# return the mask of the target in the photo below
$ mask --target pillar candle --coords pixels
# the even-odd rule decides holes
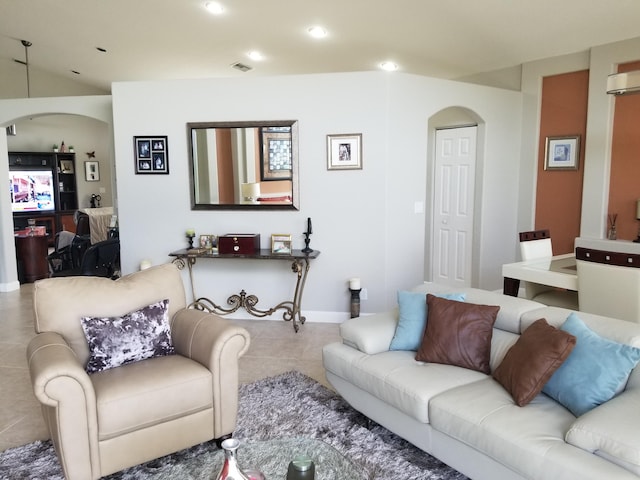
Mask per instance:
[[[195,236],[195,230],[191,228],[186,230],[186,236]]]
[[[312,224],[311,219],[312,218],[308,217],[307,226],[307,232],[308,234],[312,234]]]
[[[361,285],[360,278],[351,278],[349,281],[349,288],[352,290],[357,290],[361,288]]]

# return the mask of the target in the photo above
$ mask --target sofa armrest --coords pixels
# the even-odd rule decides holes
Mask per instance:
[[[398,307],[390,311],[375,314],[351,319],[340,325],[340,333],[344,343],[364,353],[371,354],[377,354],[388,350],[394,335],[398,320]]]
[[[63,459],[65,463],[62,468],[70,478],[97,478],[99,471],[98,430],[95,392],[91,380],[73,351],[60,334],[52,332],[37,334],[30,342],[27,348],[28,366],[34,393],[37,399],[43,406],[43,415],[53,441],[61,451],[67,452]]]
[[[238,407],[239,367],[239,358],[248,350],[250,343],[249,333],[244,329],[214,314],[194,309],[181,309],[174,315],[171,326],[172,338],[177,353],[190,358],[202,364],[212,372],[213,382],[214,422],[216,438],[231,432],[235,429]]]
[[[570,444],[592,453],[598,454],[640,476],[640,438],[637,433],[640,429],[640,417],[637,412],[640,401],[640,388],[626,390],[614,398],[577,418],[566,434],[566,441]]]

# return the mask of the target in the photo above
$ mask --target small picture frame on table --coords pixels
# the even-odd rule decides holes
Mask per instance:
[[[580,150],[580,135],[572,135],[570,136],[546,137],[546,144],[545,159],[544,170],[578,170]]]
[[[327,170],[333,170],[362,169],[362,134],[338,134],[334,135],[327,135]]]
[[[216,248],[217,248],[217,236],[212,234],[203,234],[205,235],[200,235],[199,240],[200,247],[210,251]]]
[[[290,234],[272,234],[271,239],[271,250],[272,254],[277,254],[290,255],[292,252],[292,242]]]
[[[168,143],[167,136],[134,136],[134,148],[135,174],[169,174]]]

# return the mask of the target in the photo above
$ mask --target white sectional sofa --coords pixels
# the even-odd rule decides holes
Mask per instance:
[[[530,403],[522,407],[517,406],[509,392],[490,375],[456,366],[415,361],[416,351],[389,351],[398,321],[398,308],[392,311],[348,320],[341,327],[342,341],[324,346],[323,359],[328,381],[355,409],[471,478],[481,480],[520,479],[551,480],[555,479],[636,480],[640,477],[640,367],[632,371],[622,391],[605,403],[578,417],[544,393],[537,394]],[[572,311],[477,289],[456,289],[426,282],[414,291],[439,295],[449,292],[463,292],[468,303],[500,306],[491,341],[490,367],[493,372],[522,333],[536,320],[544,317],[549,324],[559,328]],[[597,315],[577,313],[586,325],[600,336],[624,344],[640,348],[640,325]]]

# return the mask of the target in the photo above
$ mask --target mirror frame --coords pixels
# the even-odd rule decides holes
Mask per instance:
[[[187,122],[187,139],[189,155],[189,185],[192,210],[299,210],[299,179],[298,168],[299,164],[298,155],[298,120],[275,120],[271,121],[238,121],[216,122]],[[193,142],[192,131],[196,129],[219,128],[257,128],[271,126],[291,126],[292,178],[292,204],[270,204],[266,202],[262,204],[214,204],[196,203],[194,169]]]

